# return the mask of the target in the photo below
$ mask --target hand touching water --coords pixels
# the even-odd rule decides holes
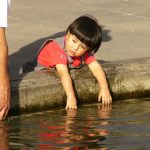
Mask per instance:
[[[98,100],[99,102],[102,101],[102,104],[107,104],[105,105],[110,104],[112,103],[112,98],[110,94],[109,90],[106,86],[105,88],[101,88],[99,92]]]
[[[67,100],[66,109],[77,109],[77,102],[75,97],[73,96],[68,96]]]

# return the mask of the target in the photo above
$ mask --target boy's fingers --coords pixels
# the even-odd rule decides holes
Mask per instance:
[[[100,102],[102,98],[102,96],[103,95],[99,94],[98,101]]]
[[[111,104],[112,102],[112,100],[111,96],[107,98],[107,104]]]
[[[110,97],[110,103],[112,103],[112,97]]]
[[[65,110],[66,108],[66,110],[73,109],[77,109],[77,106],[69,107],[71,106],[66,106]]]
[[[111,104],[112,102],[112,98],[110,97],[112,96],[108,97],[102,100],[102,104],[107,105]]]

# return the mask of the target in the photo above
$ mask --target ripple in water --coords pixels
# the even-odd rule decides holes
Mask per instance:
[[[121,150],[146,150],[150,149],[150,143],[149,145],[150,137],[150,99],[133,99],[129,100],[121,101],[114,102],[112,106],[107,106],[103,107],[99,104],[96,104],[80,106],[78,110],[64,111],[66,110],[58,110],[46,112],[37,113],[16,117],[12,117],[9,122],[1,122],[0,125],[0,147],[5,150],[9,149],[14,150],[38,150],[61,149],[67,150],[70,149],[93,149],[106,150],[110,149]]]

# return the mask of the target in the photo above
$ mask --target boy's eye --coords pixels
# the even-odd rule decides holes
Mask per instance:
[[[76,43],[76,40],[75,39],[71,40],[75,43]]]
[[[85,46],[81,46],[82,49],[86,49],[86,47]]]

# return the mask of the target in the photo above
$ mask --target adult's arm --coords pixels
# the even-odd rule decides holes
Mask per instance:
[[[10,85],[9,81],[8,66],[8,48],[6,40],[5,32],[5,28],[4,27],[0,27],[0,120],[1,120],[5,119],[9,110],[10,106]]]

